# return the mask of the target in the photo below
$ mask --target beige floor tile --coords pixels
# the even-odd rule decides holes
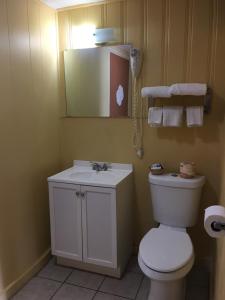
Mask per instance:
[[[49,300],[55,293],[60,286],[60,283],[51,280],[35,277],[27,283],[27,285],[18,292],[12,299],[13,300]]]
[[[142,280],[143,276],[140,274],[129,272],[124,275],[122,279],[118,279],[107,277],[100,288],[100,291],[111,294],[115,295],[132,299],[135,299],[137,293]]]
[[[94,300],[124,300],[126,299],[118,296],[116,296],[112,295],[99,292],[98,292],[94,298]]]
[[[86,271],[74,270],[71,274],[67,280],[68,284],[69,283],[83,287],[92,289],[97,290],[103,281],[104,277],[103,275],[87,272]]]
[[[72,270],[71,268],[67,268],[62,266],[57,265],[54,258],[49,261],[49,263],[39,272],[38,276],[44,278],[46,278],[62,282],[64,282],[69,275],[71,274]]]
[[[53,300],[92,300],[94,296],[95,292],[95,291],[75,286],[68,284],[63,284],[63,285],[52,299]]]

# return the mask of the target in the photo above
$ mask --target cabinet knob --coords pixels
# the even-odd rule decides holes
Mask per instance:
[[[84,192],[80,192],[82,193],[80,194],[82,198],[85,197],[85,193]]]
[[[76,194],[77,198],[78,197],[80,196],[80,192],[77,191]]]

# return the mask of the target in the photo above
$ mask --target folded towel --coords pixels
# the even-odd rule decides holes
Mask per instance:
[[[183,107],[177,106],[163,106],[163,126],[166,127],[179,127],[182,125],[183,113]]]
[[[201,96],[206,95],[207,91],[207,86],[206,84],[194,83],[177,83],[179,84],[174,84],[170,86],[170,93],[173,95],[186,95]]]
[[[171,96],[170,88],[167,86],[157,86],[155,87],[146,87],[142,88],[141,92],[142,96],[142,97],[157,98],[170,98]]]
[[[191,106],[186,108],[186,116],[187,126],[190,127],[198,127],[203,126],[203,106]]]
[[[162,107],[151,107],[149,108],[148,117],[148,124],[152,127],[160,127],[162,124],[162,115],[163,111]]]

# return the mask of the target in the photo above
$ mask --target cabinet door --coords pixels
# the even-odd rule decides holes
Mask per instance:
[[[80,186],[71,184],[49,183],[50,212],[51,222],[51,229],[52,251],[53,254],[59,256],[71,259],[82,260],[82,237],[81,204],[81,199],[75,193],[80,191]]]
[[[116,250],[117,246],[116,240],[117,236],[116,231],[116,194],[114,189],[108,188],[95,187],[87,186],[81,186],[82,204],[82,213],[83,235],[83,261],[90,263],[108,267],[116,267],[117,263],[117,254]]]

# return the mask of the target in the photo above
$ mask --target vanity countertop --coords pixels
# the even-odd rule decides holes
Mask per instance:
[[[55,175],[48,177],[48,182],[54,182],[65,183],[86,185],[107,187],[111,188],[115,188],[118,184],[133,172],[133,168],[132,164],[107,163],[108,167],[108,171],[96,171],[92,169],[92,164],[95,163],[103,164],[105,162],[95,162],[75,160],[72,167],[61,172]]]

